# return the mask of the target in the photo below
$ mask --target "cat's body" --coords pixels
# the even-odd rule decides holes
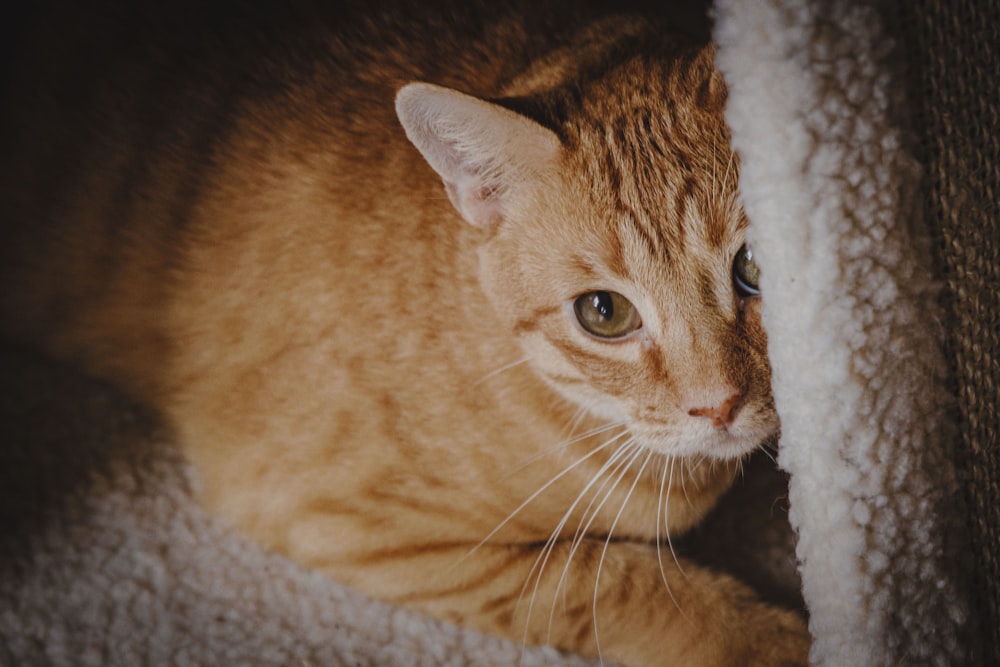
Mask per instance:
[[[74,72],[49,73],[65,92],[52,96],[44,65],[4,117],[2,329],[121,384],[165,413],[196,470],[199,497],[208,508],[264,544],[376,596],[515,639],[596,654],[635,664],[780,664],[804,661],[809,642],[797,616],[757,603],[742,584],[687,563],[681,571],[665,542],[701,519],[732,479],[739,459],[776,432],[756,299],[733,291],[731,270],[746,225],[735,199],[736,173],[722,116],[725,94],[707,49],[689,45],[663,26],[610,18],[586,28],[575,14],[547,7],[517,19],[452,7],[445,20],[401,15],[312,20],[223,22],[165,47],[134,26]],[[641,314],[641,324],[611,340],[589,335],[575,320],[581,294],[624,293]],[[527,116],[437,87],[403,85],[421,80],[503,103]],[[188,29],[180,22],[153,30],[164,41]]]

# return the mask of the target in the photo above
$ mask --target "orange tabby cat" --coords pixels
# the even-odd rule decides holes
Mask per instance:
[[[2,237],[3,330],[119,383],[164,412],[194,465],[200,502],[257,541],[373,595],[486,631],[635,665],[804,664],[810,641],[797,615],[760,603],[744,585],[671,555],[668,540],[700,520],[730,483],[741,459],[777,433],[754,266],[742,243],[746,220],[737,200],[737,171],[723,118],[726,91],[707,48],[655,19],[591,18],[568,6],[444,5],[366,15],[356,8],[295,5],[295,12],[246,8],[182,19],[181,9],[92,8],[82,16],[65,7],[25,33],[27,68],[12,76],[3,118]]]

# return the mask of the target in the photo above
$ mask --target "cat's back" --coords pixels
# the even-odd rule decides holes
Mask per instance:
[[[419,78],[484,94],[493,93],[534,58],[543,43],[557,38],[555,13],[532,12],[534,24],[528,27],[514,5],[447,2],[432,5],[365,8],[362,3],[259,3],[173,4],[89,3],[85,10],[69,2],[25,16],[6,71],[0,127],[0,323],[7,336],[41,341],[53,354],[85,361],[93,372],[135,384],[135,371],[166,363],[178,341],[165,322],[181,290],[187,303],[197,303],[198,290],[213,292],[211,309],[234,299],[254,298],[255,283],[292,296],[321,271],[335,271],[346,256],[391,255],[386,245],[446,204],[442,196],[413,200],[432,177],[406,142],[394,113],[393,98],[400,85]],[[379,223],[390,219],[396,227],[390,235]],[[416,252],[412,245],[400,245],[400,253]],[[346,235],[345,224],[362,231]],[[154,385],[133,387],[154,392]]]

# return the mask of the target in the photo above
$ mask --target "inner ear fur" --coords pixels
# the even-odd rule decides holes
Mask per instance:
[[[451,202],[462,216],[472,224],[482,226],[494,224],[503,218],[509,196],[520,186],[531,181],[556,160],[560,145],[558,138],[552,131],[509,109],[451,89],[427,83],[412,83],[401,88],[396,97],[396,112],[408,138],[442,179]]]

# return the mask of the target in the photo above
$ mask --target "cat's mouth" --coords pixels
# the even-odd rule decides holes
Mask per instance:
[[[715,426],[709,423],[699,424],[682,423],[672,428],[666,428],[662,425],[651,425],[635,424],[631,429],[638,442],[649,449],[671,457],[704,458],[730,461],[744,458],[757,449],[772,441],[778,433],[778,423],[775,419],[740,419],[729,425]]]

